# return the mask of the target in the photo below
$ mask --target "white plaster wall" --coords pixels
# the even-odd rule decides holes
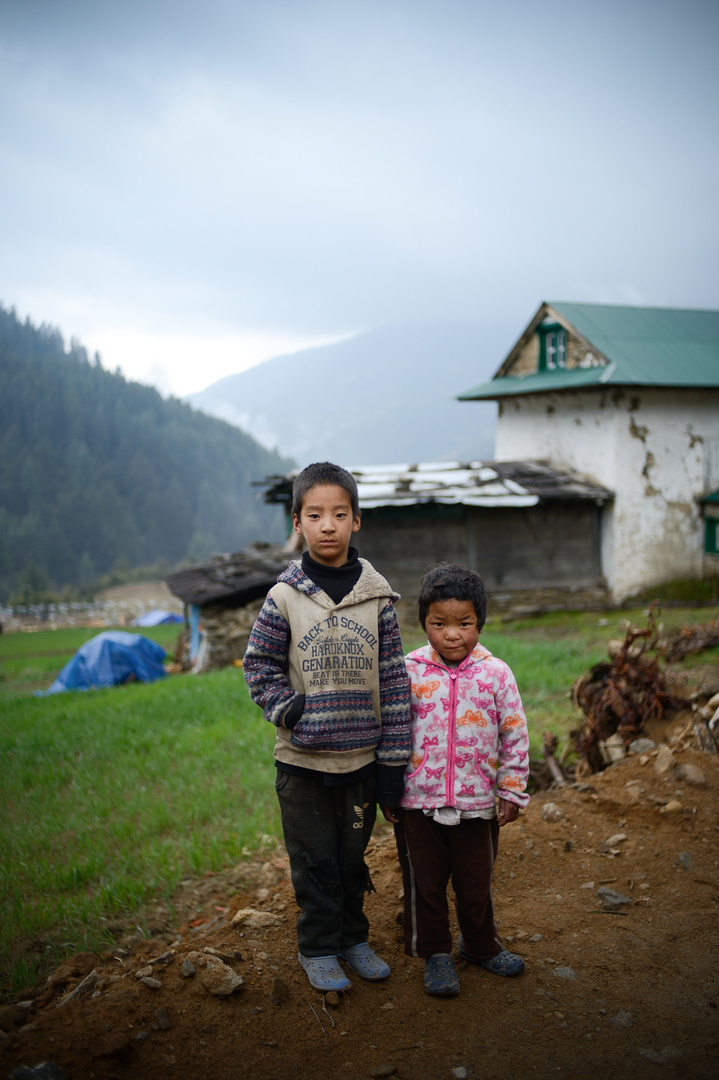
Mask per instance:
[[[697,496],[719,482],[712,474],[713,449],[719,439],[719,391],[670,390],[633,388],[518,397],[503,402],[497,425],[496,460],[546,459],[584,473],[615,492],[614,504],[606,506],[602,518],[602,569],[613,598],[618,602],[645,587],[676,578],[701,577],[703,561],[703,526]]]

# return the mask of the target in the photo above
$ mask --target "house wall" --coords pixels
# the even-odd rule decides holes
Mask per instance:
[[[547,588],[560,592],[601,586],[598,533],[599,509],[594,503],[576,500],[554,500],[531,508],[421,507],[402,509],[364,510],[361,529],[356,538],[358,548],[404,597],[416,597],[420,579],[429,567],[440,562],[457,562],[470,567],[480,573],[490,594]]]
[[[601,527],[602,571],[616,603],[650,586],[677,578],[702,577],[703,568],[703,528],[697,496],[719,483],[719,477],[713,476],[719,464],[719,389],[694,390],[647,388],[619,388],[518,396],[501,402],[496,435],[496,460],[542,459],[579,471],[615,492],[615,501],[604,508]]]

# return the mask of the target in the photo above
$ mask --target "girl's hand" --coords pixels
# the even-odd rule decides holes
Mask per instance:
[[[394,824],[398,823],[399,819],[396,815],[397,808],[393,807],[380,805],[380,808],[385,819]]]
[[[499,828],[516,820],[518,816],[519,808],[517,804],[501,798],[499,800],[498,822]]]

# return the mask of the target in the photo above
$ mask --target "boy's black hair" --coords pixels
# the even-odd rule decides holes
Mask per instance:
[[[422,578],[418,600],[418,611],[420,623],[424,631],[429,607],[432,603],[455,599],[471,602],[477,615],[478,628],[481,632],[486,620],[487,602],[484,583],[477,573],[457,564],[442,564],[428,571]]]
[[[358,490],[356,481],[353,475],[343,468],[330,462],[312,463],[299,473],[293,483],[292,513],[300,518],[304,498],[310,489],[319,485],[336,485],[346,491],[350,498],[353,519],[360,515]]]

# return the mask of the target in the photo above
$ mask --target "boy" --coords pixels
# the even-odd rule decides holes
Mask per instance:
[[[394,816],[398,852],[403,873],[405,953],[425,958],[424,988],[431,995],[449,997],[459,994],[459,981],[452,955],[446,887],[451,876],[460,935],[458,946],[461,957],[499,975],[514,976],[524,970],[524,961],[502,947],[494,920],[491,885],[499,828],[516,819],[520,808],[527,804],[528,734],[522,704],[511,669],[477,642],[486,618],[486,594],[479,575],[458,565],[442,565],[427,573],[420,584],[419,621],[428,634],[429,644],[409,654],[406,661],[411,685],[412,719],[412,755],[400,808]],[[495,791],[499,798],[499,815],[495,808]]]
[[[291,562],[270,592],[254,626],[244,658],[244,673],[253,699],[277,729],[274,754],[277,768],[276,786],[295,895],[301,912],[297,924],[300,963],[313,987],[325,991],[350,987],[337,958],[343,958],[358,975],[374,981],[386,978],[391,970],[368,946],[368,921],[363,909],[364,892],[374,890],[363,856],[376,818],[376,801],[386,808],[399,804],[410,747],[409,689],[394,602],[399,597],[349,542],[361,526],[357,486],[350,472],[328,462],[307,466],[293,484],[293,526],[308,544],[300,562]]]

